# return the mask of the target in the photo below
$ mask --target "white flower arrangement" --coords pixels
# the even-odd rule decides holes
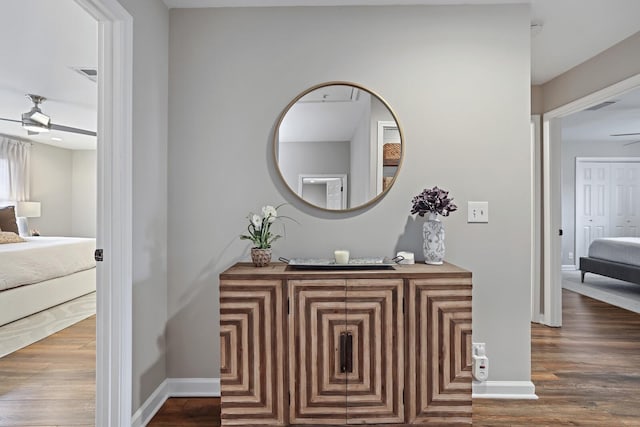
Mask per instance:
[[[249,234],[244,234],[240,236],[240,239],[245,240],[251,240],[253,243],[255,248],[262,249],[267,249],[271,247],[271,244],[282,236],[271,232],[271,226],[278,218],[291,218],[283,216],[278,216],[277,209],[284,205],[275,206],[267,205],[262,208],[262,216],[251,212],[248,216],[249,224],[247,229]]]

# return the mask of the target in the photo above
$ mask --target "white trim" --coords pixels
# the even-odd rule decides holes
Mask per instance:
[[[168,381],[166,378],[148,398],[137,411],[133,414],[131,422],[131,427],[141,427],[146,426],[160,409],[169,397],[168,386]]]
[[[561,310],[562,304],[561,281],[551,280],[560,274],[561,266],[559,259],[555,260],[555,248],[551,254],[553,243],[556,238],[557,228],[551,223],[551,219],[561,210],[561,201],[551,202],[550,191],[560,194],[560,179],[550,181],[554,175],[560,176],[561,168],[560,162],[553,157],[559,157],[560,150],[555,150],[554,155],[546,156],[543,160],[543,179],[545,198],[544,196],[543,240],[545,244],[543,250],[543,271],[545,294],[545,304],[544,323],[550,326],[561,326]],[[545,150],[552,149],[561,142],[555,138],[552,142],[549,138],[549,124],[551,120],[560,118],[621,95],[640,87],[640,74],[631,77],[547,112],[543,114],[543,143]],[[549,165],[548,161],[553,160],[555,164]]]
[[[532,0],[164,0],[164,3],[170,8],[208,8],[231,7],[267,7],[290,6],[367,6],[380,5],[384,6],[395,5],[474,5],[497,4],[529,4]]]
[[[97,189],[97,246],[104,250],[104,262],[97,264],[97,303],[96,417],[96,427],[127,427],[131,422],[132,386],[132,100],[133,60],[133,19],[117,0],[74,0],[98,21],[98,66]]]
[[[541,270],[540,266],[541,260],[541,233],[539,232],[542,222],[540,212],[540,208],[542,200],[541,171],[541,115],[531,115],[531,126],[531,205],[531,313],[531,321],[537,323],[541,323],[542,316],[541,297],[541,285],[542,281],[540,275]]]
[[[640,162],[640,157],[576,157],[575,159],[576,163],[585,163],[594,162],[599,163],[603,162],[628,163],[636,163]]]
[[[167,380],[169,387],[169,393],[170,397],[220,397],[221,393],[220,388],[220,378],[171,378]]]
[[[392,129],[399,130],[398,124],[394,121],[377,121],[377,148],[375,156],[376,171],[375,175],[376,189],[376,194],[380,194],[383,190],[382,186],[384,173],[383,159],[384,155],[384,133],[385,129]]]
[[[160,409],[169,397],[220,397],[220,378],[181,378],[179,379],[165,379],[156,389],[136,412],[133,416],[131,422],[131,427],[139,427],[146,426]]]
[[[559,208],[561,204],[560,181],[560,144],[551,144],[551,134],[558,134],[558,129],[551,126],[551,122],[543,119],[542,164],[543,181],[542,185],[543,203],[543,254],[542,258],[543,268],[543,280],[542,287],[544,291],[542,323],[548,326],[560,327],[562,322],[561,287],[560,267],[561,241],[558,231],[561,227],[561,217]]]
[[[492,381],[480,382],[474,381],[472,398],[503,399],[538,400],[538,397],[535,393],[535,385],[530,381]]]
[[[578,270],[578,266],[574,264],[570,264],[568,265],[562,265],[561,269],[563,270],[561,271],[574,271]]]
[[[585,109],[624,94],[640,87],[640,74],[636,75],[595,92],[545,113],[543,117],[547,120],[566,116]]]

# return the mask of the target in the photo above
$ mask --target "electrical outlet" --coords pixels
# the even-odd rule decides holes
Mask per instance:
[[[485,343],[472,343],[472,373],[475,380],[480,382],[488,380],[488,375],[489,363],[488,358],[486,355],[486,348]]]
[[[569,260],[573,260],[574,259],[574,255],[573,252],[569,252],[568,254],[568,258]]]
[[[488,210],[488,201],[482,201],[478,202],[476,201],[468,201],[468,223],[489,223]]]

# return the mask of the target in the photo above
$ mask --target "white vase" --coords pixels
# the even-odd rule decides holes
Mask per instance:
[[[423,251],[426,264],[439,265],[443,264],[443,261],[445,253],[445,245],[444,241],[445,237],[445,233],[443,225],[435,213],[430,213],[427,221],[423,225]]]

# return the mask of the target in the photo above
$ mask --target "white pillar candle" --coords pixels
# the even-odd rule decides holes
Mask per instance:
[[[349,251],[347,250],[335,250],[334,253],[335,260],[336,264],[348,264],[349,262]]]

